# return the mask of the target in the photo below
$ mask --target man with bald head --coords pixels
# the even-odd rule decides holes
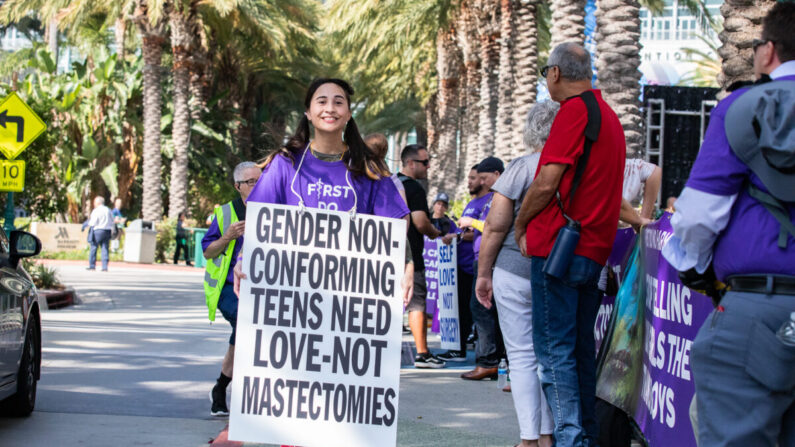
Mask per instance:
[[[595,446],[598,429],[595,417],[595,346],[593,329],[601,295],[597,287],[601,270],[612,248],[620,212],[626,147],[623,129],[615,113],[591,85],[592,73],[590,56],[581,45],[565,42],[554,49],[541,73],[546,79],[551,98],[561,104],[538,162],[537,173],[526,194],[515,223],[515,237],[521,250],[531,257],[532,318],[534,346],[541,368],[541,382],[555,421],[554,437],[558,446]],[[561,229],[569,222],[564,215],[581,225],[579,239],[569,260],[560,271],[544,268]]]

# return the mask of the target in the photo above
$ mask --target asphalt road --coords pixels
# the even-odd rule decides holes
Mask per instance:
[[[207,320],[202,287],[202,269],[138,267],[113,263],[108,273],[86,271],[82,264],[57,262],[62,281],[78,290],[81,304],[43,313],[43,364],[35,412],[27,419],[0,419],[0,446],[23,446],[206,446],[226,426],[227,420],[210,417],[207,394],[219,372],[220,361],[228,342],[229,326],[221,317],[211,326]],[[510,446],[518,442],[518,428],[510,395],[499,391],[495,382],[466,382],[457,377],[462,371],[472,367],[472,352],[469,362],[449,369],[430,371],[407,368],[402,371],[398,423],[398,446]],[[438,337],[431,336],[431,348],[438,347]]]

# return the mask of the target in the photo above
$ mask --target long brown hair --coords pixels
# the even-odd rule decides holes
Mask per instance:
[[[343,140],[348,145],[348,149],[343,155],[342,159],[354,175],[362,175],[374,180],[390,175],[383,161],[378,159],[368,148],[363,140],[352,116],[347,124],[343,134]],[[258,164],[261,169],[267,167],[276,156],[283,155],[294,163],[297,157],[306,147],[310,139],[310,127],[308,118],[303,114],[295,131],[284,146],[274,151]],[[308,87],[304,103],[306,110],[310,108],[312,98],[319,87],[324,84],[332,83],[343,89],[350,110],[351,104],[351,97],[354,93],[353,89],[346,81],[335,78],[317,78]]]

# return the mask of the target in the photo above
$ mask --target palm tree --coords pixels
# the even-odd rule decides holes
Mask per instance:
[[[585,36],[584,34],[585,26],[585,7],[588,0],[549,0],[549,5],[552,13],[551,36],[550,48],[554,49],[558,45],[565,42],[574,42],[583,45]]]
[[[499,7],[495,0],[475,0],[476,20],[480,52],[480,113],[478,133],[478,159],[495,154],[495,140],[499,82],[498,77],[500,48]]]
[[[640,65],[640,21],[639,12],[641,4],[636,0],[597,0],[596,18],[597,22],[597,54],[596,67],[598,74],[597,85],[602,90],[604,98],[616,112],[624,129],[627,146],[627,156],[640,155],[644,138],[643,127],[643,117],[640,111],[640,82],[641,74],[638,69]],[[679,5],[688,9],[697,16],[702,18],[702,27],[713,23],[703,0],[682,0]],[[657,13],[662,12],[662,4],[651,0],[644,0],[643,5]]]
[[[724,30],[718,35],[723,45],[718,50],[718,54],[722,59],[722,71],[718,77],[718,82],[723,89],[735,82],[750,79],[753,72],[753,52],[751,47],[752,39],[760,37],[762,27],[761,22],[769,10],[775,4],[775,0],[726,0],[720,8],[724,20],[723,24]]]
[[[436,128],[438,144],[436,155],[438,170],[431,180],[430,195],[439,190],[451,193],[458,181],[456,160],[457,140],[460,116],[460,80],[463,63],[461,52],[456,41],[456,29],[452,27],[446,31],[440,31],[437,38],[437,70],[439,82],[439,88],[436,100],[436,105],[438,112],[438,123]],[[432,128],[428,127],[429,134]]]
[[[499,141],[495,146],[495,155],[504,160],[512,158],[511,154],[515,151],[514,141],[511,137],[513,133],[513,97],[515,92],[514,63],[515,27],[514,0],[500,0],[499,32],[500,38],[499,42],[498,83],[498,106],[496,120],[496,133]]]
[[[526,115],[529,109],[536,100],[538,76],[538,25],[536,21],[536,9],[538,0],[516,0],[515,12],[516,22],[516,41],[513,60],[514,66],[514,77],[516,85],[513,104],[513,125],[512,138],[514,150],[511,155],[515,157],[523,154],[523,128]]]
[[[641,72],[637,69],[640,65],[640,22],[639,17],[640,5],[637,0],[598,0],[598,8],[596,13],[597,27],[597,55],[596,66],[598,74],[598,86],[602,91],[605,101],[609,103],[618,116],[623,126],[627,145],[627,157],[640,153],[644,136],[642,126],[643,120],[639,105]]]
[[[189,110],[190,86],[190,78],[189,61],[192,50],[193,34],[191,24],[195,11],[189,3],[177,0],[171,7],[169,14],[169,22],[173,60],[172,72],[173,76],[173,107],[172,140],[174,148],[174,155],[171,162],[171,180],[169,190],[169,218],[176,218],[187,209],[188,177],[188,152],[190,140],[190,114]]]
[[[481,78],[480,65],[480,43],[477,37],[476,13],[474,0],[465,0],[461,6],[457,28],[458,34],[458,41],[461,46],[464,64],[464,74],[460,97],[461,110],[460,131],[461,146],[458,167],[458,179],[465,179],[471,166],[479,162],[481,158],[478,149],[479,119],[480,113],[480,82]],[[465,181],[459,181],[456,196],[462,197],[468,194]]]
[[[162,5],[154,1],[152,6],[145,0],[139,0],[133,16],[133,20],[137,27],[142,40],[142,54],[144,62],[143,73],[143,125],[143,186],[142,215],[143,219],[151,221],[158,221],[162,218],[163,210],[161,191],[161,137],[162,97],[161,83],[162,77],[162,68],[161,63],[163,46],[166,42],[166,25],[162,11]]]

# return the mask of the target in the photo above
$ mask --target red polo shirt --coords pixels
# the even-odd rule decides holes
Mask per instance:
[[[575,253],[593,260],[602,265],[606,262],[613,244],[620,212],[626,145],[622,126],[615,113],[603,99],[599,90],[592,90],[600,107],[601,115],[601,126],[598,140],[593,144],[590,157],[573,200],[569,205],[568,200],[575,169],[575,165],[583,151],[585,126],[587,122],[586,106],[581,98],[576,97],[564,100],[551,128],[549,137],[543,149],[536,176],[543,165],[552,163],[568,165],[559,185],[559,189],[567,215],[581,223],[582,231]],[[566,224],[554,197],[547,206],[531,220],[527,227],[527,251],[531,256],[548,257],[559,230]]]

